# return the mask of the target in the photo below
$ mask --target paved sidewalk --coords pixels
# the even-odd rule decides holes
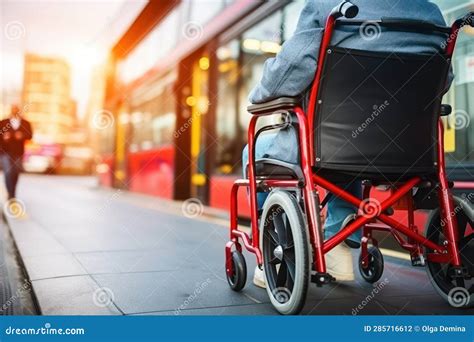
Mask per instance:
[[[50,315],[86,314],[101,315],[171,315],[180,314],[245,315],[276,314],[269,302],[266,291],[252,286],[251,278],[255,265],[254,256],[245,254],[249,271],[247,286],[240,294],[229,290],[224,273],[224,245],[228,238],[226,214],[215,210],[192,218],[193,211],[183,216],[181,203],[164,201],[153,197],[108,189],[98,188],[93,178],[25,175],[20,182],[19,197],[24,203],[24,214],[19,217],[9,217],[8,222],[25,266],[42,313]],[[406,261],[386,258],[386,268],[376,295],[368,299],[374,288],[359,278],[354,282],[318,288],[311,283],[305,314],[469,314],[466,310],[452,309],[434,292],[423,269],[406,268]],[[363,309],[356,309],[361,304]]]

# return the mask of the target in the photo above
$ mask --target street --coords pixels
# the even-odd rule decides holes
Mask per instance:
[[[110,315],[276,315],[269,301],[266,291],[252,285],[255,257],[245,252],[248,271],[247,285],[241,293],[232,292],[226,282],[224,270],[224,246],[229,237],[225,212],[187,211],[180,202],[165,201],[154,197],[99,187],[95,178],[89,177],[23,175],[20,181],[18,197],[22,206],[19,211],[5,214],[28,276],[32,283],[32,290],[43,315],[71,315],[75,314]],[[409,267],[406,260],[386,256],[384,274],[379,282],[373,286],[364,282],[356,271],[357,281],[332,285],[319,288],[312,284],[303,314],[317,315],[328,314],[360,315],[377,314],[385,315],[414,314],[470,314],[474,312],[451,308],[433,289],[423,269]]]

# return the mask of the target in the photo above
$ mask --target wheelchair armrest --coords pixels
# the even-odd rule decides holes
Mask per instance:
[[[248,112],[254,115],[263,115],[278,114],[289,110],[299,106],[300,102],[300,98],[290,97],[283,97],[263,103],[258,104],[254,104],[247,107]]]
[[[446,104],[442,104],[440,110],[440,116],[448,116],[452,111],[452,107],[450,105]]]

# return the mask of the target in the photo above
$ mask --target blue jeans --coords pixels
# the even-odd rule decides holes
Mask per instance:
[[[22,169],[22,157],[12,157],[4,153],[1,157],[2,166],[4,174],[6,188],[7,188],[8,195],[8,199],[15,198],[16,190],[17,182],[18,184],[19,175]]]
[[[325,240],[331,237],[339,231],[344,220],[349,215],[357,213],[357,208],[341,199],[333,195],[327,203],[327,218],[324,226],[325,232]],[[275,133],[270,134],[264,134],[259,136],[255,147],[255,156],[256,160],[264,157],[265,153],[268,149],[269,144],[274,140]],[[359,181],[354,181],[349,184],[335,184],[359,198],[361,198],[361,185]],[[248,161],[248,144],[243,151],[242,160],[244,177],[246,178],[246,168]],[[259,192],[257,195],[258,208],[261,209],[269,193]],[[358,230],[348,238],[352,241],[360,243],[362,231]]]

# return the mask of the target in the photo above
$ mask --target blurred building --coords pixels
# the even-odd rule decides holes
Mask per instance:
[[[87,139],[90,147],[95,155],[100,155],[103,151],[101,142],[109,131],[100,129],[94,123],[103,112],[105,95],[106,71],[106,66],[104,63],[93,68],[90,86],[90,94],[88,100],[83,126],[85,127],[87,134]]]
[[[5,85],[0,93],[0,119],[2,119],[6,118],[10,115],[11,109],[11,105],[14,104],[19,104],[21,101],[21,92],[19,89],[11,88]]]
[[[75,122],[75,103],[71,98],[71,78],[69,65],[63,59],[48,57],[32,54],[25,54],[25,62],[23,84],[22,101],[23,105],[26,109],[24,115],[31,123],[34,129],[34,142],[42,144],[67,144],[70,134]]]

